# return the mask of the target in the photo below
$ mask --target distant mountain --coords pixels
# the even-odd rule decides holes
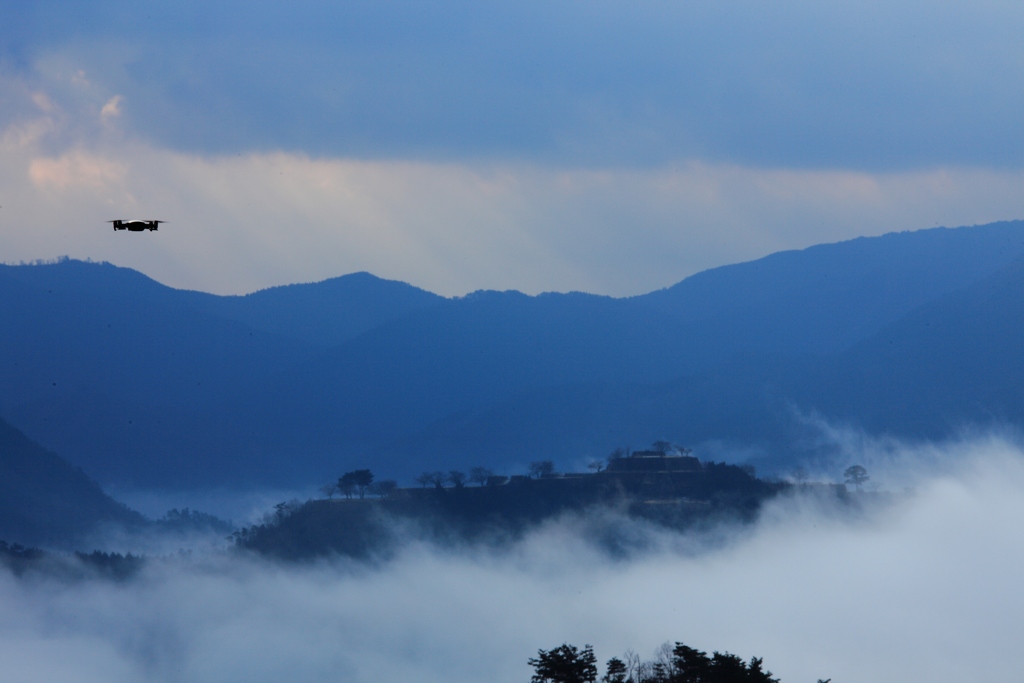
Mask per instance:
[[[500,401],[528,388],[607,379],[614,381],[652,382],[677,374],[687,358],[679,353],[676,337],[685,324],[673,318],[622,300],[583,294],[548,294],[532,297],[515,292],[481,292],[404,316],[303,362],[258,397],[252,409],[260,425],[284,437],[279,447],[295,442],[329,451],[333,445],[345,440],[370,446],[423,427],[445,416]],[[267,432],[263,440],[272,443],[275,437]]]
[[[894,433],[913,437],[932,438],[948,434],[965,425],[1024,425],[1024,259],[1018,259],[1003,269],[966,288],[933,300],[834,358],[814,364],[814,371],[792,391],[800,400],[838,418],[855,421],[871,431]]]
[[[440,296],[401,282],[384,280],[363,271],[311,284],[296,284],[265,289],[247,295],[220,297],[202,294],[199,300],[206,311],[244,324],[251,328],[321,348],[334,346],[411,312],[427,308],[446,300]]]
[[[390,444],[381,453],[399,459],[423,452],[448,453],[452,461],[465,468],[479,463],[482,452],[522,466],[530,459],[603,458],[614,446],[642,446],[656,438],[669,438],[699,446],[705,457],[756,457],[777,468],[793,458],[828,455],[817,427],[806,420],[812,414],[875,434],[887,434],[908,439],[932,439],[956,436],[962,429],[1024,427],[1024,257],[968,286],[929,301],[842,352],[828,355],[737,355],[709,370],[662,384],[609,383],[536,389],[516,396],[506,402],[437,422],[421,432]]]
[[[13,543],[68,545],[104,524],[139,526],[145,522],[142,516],[107,496],[98,485],[83,472],[52,452],[44,449],[0,418],[0,539]]]
[[[896,321],[913,309],[947,293],[966,287],[1010,264],[1024,252],[1024,222],[1014,221],[957,229],[942,228],[889,234],[777,253],[755,261],[721,267],[698,273],[671,287],[634,298],[642,304],[684,319],[695,332],[685,345],[698,359],[694,369],[706,369],[740,352],[794,355],[838,353]]]
[[[481,292],[451,300],[364,273],[229,298],[173,289],[126,268],[70,261],[45,266],[0,266],[0,411],[39,442],[64,454],[104,482],[143,487],[298,485],[329,478],[346,468],[369,466],[402,477],[439,463],[509,466],[542,457],[560,461],[604,455],[613,448],[667,437],[731,455],[768,452],[784,460],[807,450],[797,413],[814,411],[879,430],[935,435],[978,420],[1023,421],[1011,372],[997,368],[1014,360],[1018,259],[1024,257],[1024,222],[885,235],[814,247],[700,273],[668,289],[625,300],[585,294],[524,295],[517,292]],[[962,328],[971,319],[977,335]]]
[[[71,458],[105,481],[128,485],[200,485],[218,476],[222,482],[237,471],[237,454],[250,451],[251,429],[245,419],[227,420],[225,410],[266,389],[272,379],[315,353],[322,346],[444,299],[410,286],[360,274],[309,285],[276,288],[241,297],[223,297],[168,288],[135,271],[106,264],[65,260],[45,265],[0,266],[0,411],[41,441]]]

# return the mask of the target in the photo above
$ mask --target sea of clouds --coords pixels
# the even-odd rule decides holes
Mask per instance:
[[[639,524],[624,528],[635,540],[628,553],[611,553],[579,532],[587,520],[565,519],[538,530],[511,546],[455,549],[412,543],[395,558],[374,564],[339,560],[296,566],[214,552],[157,557],[134,579],[121,583],[103,579],[75,581],[0,573],[0,659],[6,681],[196,682],[329,681],[526,683],[531,674],[527,658],[562,643],[592,644],[601,662],[630,648],[647,657],[663,642],[679,640],[704,650],[727,650],[746,658],[757,654],[784,683],[823,680],[845,682],[1013,680],[1019,669],[1016,647],[1024,620],[1024,592],[1019,589],[1024,559],[1024,451],[1007,439],[983,438],[940,447],[890,449],[872,474],[901,483],[897,492],[869,492],[856,513],[813,495],[791,496],[768,505],[757,524],[678,534]]]

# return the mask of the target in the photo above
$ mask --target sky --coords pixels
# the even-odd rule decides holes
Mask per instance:
[[[893,231],[1024,218],[1024,42],[1024,6],[1013,2],[883,2],[598,0],[278,2],[219,0],[164,2],[5,2],[0,30],[0,259],[7,264],[69,255],[130,266],[173,286],[230,294],[365,270],[452,296],[483,288],[635,294],[670,285],[693,272],[786,249]],[[115,233],[103,221],[132,217],[168,220],[156,234]]]
[[[821,680],[873,683],[998,681],[1017,680],[1024,595],[1019,589],[1024,550],[1024,453],[1011,441],[984,437],[938,447],[884,449],[871,472],[883,490],[913,489],[866,505],[864,515],[846,515],[820,500],[797,497],[774,501],[754,526],[715,530],[712,536],[674,534],[618,520],[639,541],[631,555],[613,557],[587,541],[580,528],[603,520],[562,519],[503,549],[445,548],[411,544],[393,560],[377,566],[333,561],[292,566],[213,554],[153,556],[141,575],[123,584],[101,579],[74,581],[0,573],[0,658],[10,680],[132,683],[318,681],[514,683],[529,680],[528,658],[566,642],[593,645],[600,664],[631,649],[647,660],[663,642],[681,641],[705,651],[730,651],[746,659],[757,655],[785,683]],[[936,457],[948,465],[943,469],[930,465]]]

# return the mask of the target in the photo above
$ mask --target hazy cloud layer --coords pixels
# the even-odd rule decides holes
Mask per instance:
[[[714,542],[636,529],[647,536],[651,549],[626,560],[613,560],[575,537],[572,522],[553,525],[508,551],[444,553],[429,547],[412,548],[392,563],[377,568],[341,563],[298,568],[218,559],[157,563],[140,578],[122,586],[99,581],[71,584],[0,577],[0,653],[10,680],[99,681],[470,681],[520,682],[528,680],[527,656],[565,641],[593,644],[602,661],[631,647],[646,655],[665,640],[678,639],[702,648],[761,655],[785,683],[818,680],[889,682],[926,681],[1013,680],[1018,670],[1016,646],[1024,615],[1019,579],[1024,553],[1024,455],[1002,441],[988,440],[947,448],[944,459],[961,463],[952,474],[917,480],[916,492],[852,520],[804,499],[774,505],[755,528],[739,531]],[[903,452],[911,463],[921,454]]]
[[[645,169],[560,167],[522,163],[464,163],[315,157],[284,152],[205,156],[172,151],[127,138],[119,127],[121,98],[96,98],[91,123],[10,78],[0,88],[26,104],[26,115],[0,133],[0,253],[6,263],[69,255],[134,267],[170,285],[223,293],[241,293],[273,285],[321,279],[359,270],[409,282],[440,293],[457,296],[480,288],[519,289],[527,292],[580,290],[617,295],[636,294],[669,285],[696,271],[785,249],[899,229],[980,223],[1024,215],[1024,171],[951,168],[887,173],[747,167],[694,161]],[[103,222],[115,218],[159,218],[171,222],[154,234],[115,234]]]
[[[406,0],[290,3],[190,0],[165,4],[107,0],[39,0],[8,7],[0,31],[0,65],[42,87],[83,102],[82,81],[93,84],[97,111],[117,95],[129,130],[163,147],[203,153],[282,149],[315,155],[410,159],[526,159],[564,166],[668,163],[697,158],[716,163],[777,167],[904,169],[940,165],[1021,167],[1024,135],[1018,123],[1024,100],[1018,84],[1024,77],[1024,8],[1007,0],[980,2],[866,1],[850,4],[809,1],[684,3],[662,0],[528,0],[481,3],[456,0],[428,3]]]

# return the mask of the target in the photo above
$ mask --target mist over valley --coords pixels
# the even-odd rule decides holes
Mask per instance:
[[[596,0],[318,2],[39,0],[5,3],[0,16],[0,680],[18,683],[409,683],[947,683],[1017,680],[1024,601],[1024,193],[1024,6],[1018,2],[732,3]]]
[[[127,268],[71,260],[0,268],[3,326],[0,551],[1,647],[12,671],[35,680],[172,681],[351,680],[526,680],[529,656],[567,642],[592,646],[602,666],[612,656],[654,667],[665,642],[758,656],[779,680],[957,681],[1013,675],[1010,636],[1022,611],[1014,590],[1024,487],[1018,366],[1024,233],[1019,222],[888,235],[785,253],[704,273],[639,298],[484,291],[450,299],[364,273],[229,298],[171,289]],[[343,487],[345,471],[371,477],[356,489]],[[103,488],[147,508],[145,516],[110,497]]]
[[[647,660],[666,641],[681,641],[698,648],[760,656],[779,680],[957,681],[1014,677],[1013,643],[1023,607],[1017,590],[1024,494],[1023,452],[1005,440],[983,439],[949,446],[940,453],[908,450],[878,454],[901,462],[900,482],[913,483],[914,491],[867,502],[855,515],[818,497],[787,497],[770,504],[754,525],[725,525],[681,535],[625,518],[618,522],[637,542],[627,555],[611,554],[579,531],[595,521],[570,516],[547,524],[507,547],[412,542],[382,565],[334,559],[296,565],[227,554],[153,557],[128,581],[99,576],[73,580],[0,572],[0,640],[8,673],[16,680],[57,681],[302,681],[528,680],[527,657],[564,642],[593,645],[600,664],[631,649]],[[957,464],[939,476],[927,474],[935,456]]]

